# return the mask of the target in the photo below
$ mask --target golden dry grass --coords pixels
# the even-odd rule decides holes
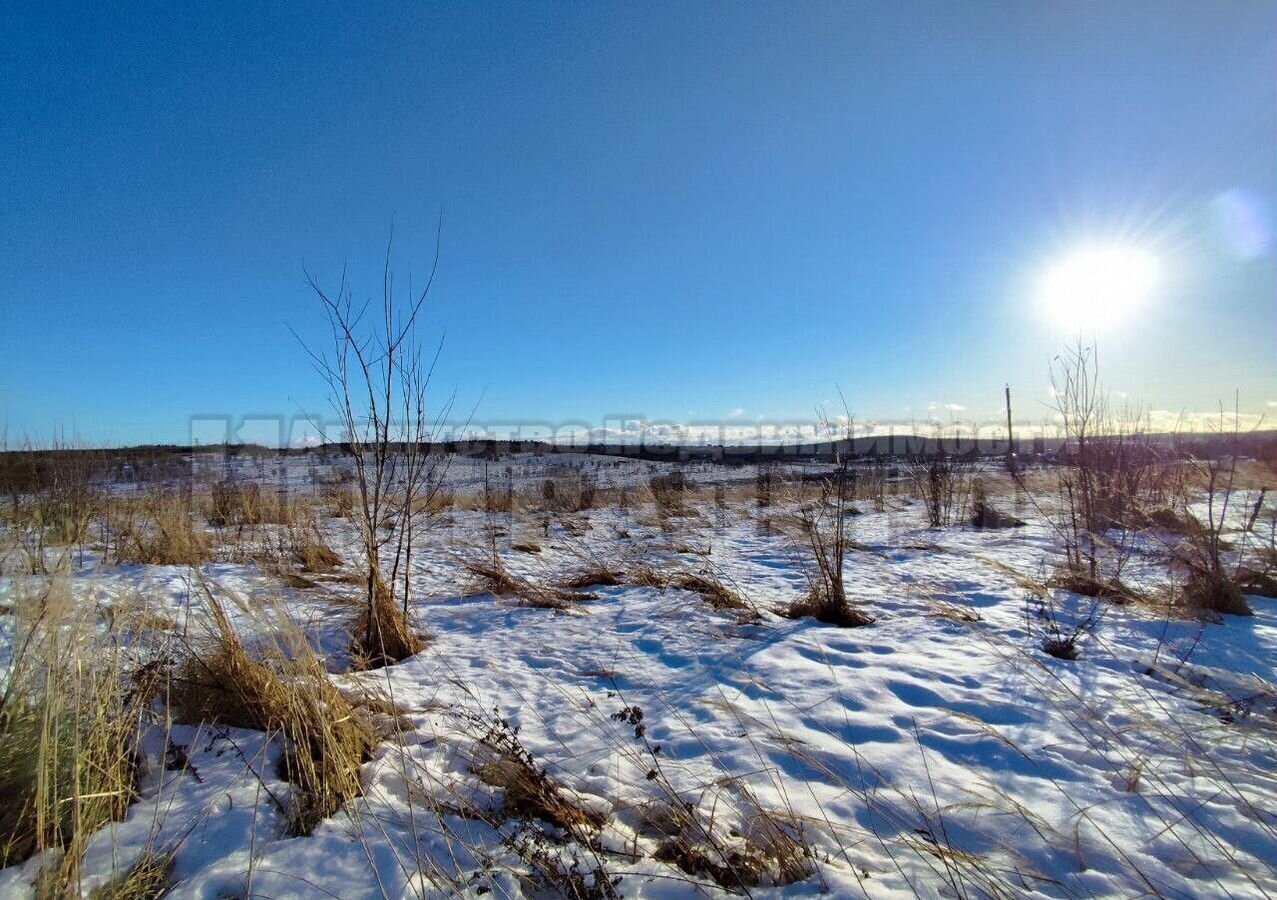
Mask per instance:
[[[154,692],[150,678],[134,679],[126,672],[123,649],[96,628],[96,616],[76,605],[63,578],[54,578],[38,591],[20,595],[15,605],[15,655],[4,678],[0,710],[0,865],[8,865],[55,847],[66,852],[41,874],[42,887],[51,895],[61,895],[74,884],[84,846],[99,827],[124,815],[135,791],[135,751],[142,713]]]
[[[299,789],[291,814],[293,833],[305,834],[361,791],[360,767],[375,743],[374,733],[364,716],[335,688],[317,657],[302,636],[287,631],[257,659],[250,656],[231,624],[219,600],[205,587],[213,627],[209,645],[188,655],[171,691],[170,704],[178,720],[194,724],[212,722],[284,735],[290,745],[285,757],[286,776]]]
[[[117,513],[116,526],[119,530],[114,536],[116,543],[115,555],[118,562],[153,565],[198,565],[212,558],[210,543],[204,531],[195,527],[196,514],[190,496],[179,493],[156,493],[141,500],[138,509],[122,509]]]

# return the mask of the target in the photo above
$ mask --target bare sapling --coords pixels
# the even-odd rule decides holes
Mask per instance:
[[[968,463],[960,457],[945,451],[938,446],[935,453],[914,459],[910,466],[910,474],[915,489],[923,502],[929,525],[934,528],[944,527],[954,524],[961,515],[965,507],[968,490]]]
[[[850,541],[847,525],[850,514],[850,501],[855,491],[855,474],[850,463],[854,424],[849,412],[845,418],[845,440],[834,444],[835,468],[829,476],[820,480],[816,492],[810,492],[801,482],[792,520],[792,530],[804,551],[809,589],[807,596],[792,604],[788,611],[791,616],[810,616],[820,621],[845,627],[857,627],[871,624],[874,619],[849,601],[846,595],[844,580],[844,561]],[[826,431],[833,433],[832,426],[826,421]]]
[[[1183,600],[1188,608],[1195,611],[1249,616],[1254,614],[1246,600],[1241,587],[1241,553],[1230,554],[1231,546],[1226,537],[1230,513],[1235,517],[1246,516],[1246,510],[1238,510],[1235,495],[1237,491],[1238,461],[1241,449],[1239,415],[1235,409],[1231,428],[1221,407],[1219,433],[1225,440],[1223,446],[1189,458],[1188,462],[1205,486],[1200,514],[1190,510],[1186,500],[1184,515],[1191,524],[1178,557],[1188,571],[1188,578],[1183,587]],[[1252,533],[1250,528],[1242,527],[1237,530],[1242,540],[1247,540]],[[1249,514],[1249,523],[1252,527],[1257,511]]]
[[[1090,596],[1127,599],[1130,593],[1122,586],[1121,573],[1131,554],[1131,526],[1135,509],[1143,509],[1143,490],[1153,459],[1148,448],[1141,415],[1114,417],[1107,392],[1100,383],[1095,347],[1078,343],[1056,358],[1051,367],[1051,382],[1057,413],[1066,439],[1058,468],[1059,504],[1052,522],[1063,543],[1065,562],[1052,581],[1056,586]]]
[[[409,620],[412,543],[439,483],[440,456],[431,450],[452,401],[442,404],[433,415],[427,408],[427,394],[441,342],[430,362],[423,358],[418,322],[438,269],[438,241],[430,276],[421,292],[408,291],[406,306],[397,301],[391,262],[392,239],[384,256],[381,315],[369,315],[369,302],[356,306],[344,270],[336,293],[330,293],[308,274],[306,280],[321,302],[330,329],[332,345],[327,353],[306,347],[315,368],[325,382],[344,437],[343,445],[354,464],[356,493],[351,517],[358,530],[367,566],[364,609],[356,623],[355,649],[371,667],[394,663],[418,652],[422,645]],[[389,580],[382,554],[389,558]]]

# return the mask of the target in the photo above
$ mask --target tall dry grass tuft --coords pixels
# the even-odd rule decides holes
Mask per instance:
[[[368,592],[371,599],[363,608],[353,624],[354,641],[352,650],[361,668],[379,668],[399,662],[421,652],[425,643],[412,628],[409,618],[396,602],[389,587],[381,575],[379,569],[373,568],[368,573]]]
[[[296,501],[287,526],[287,546],[293,562],[309,573],[328,573],[342,564],[342,559],[327,543],[320,532],[312,507]]]
[[[209,524],[218,527],[236,526],[241,527],[268,524],[291,525],[294,520],[295,503],[287,491],[278,490],[266,495],[259,484],[252,482],[243,482],[233,478],[227,478],[214,484],[211,489],[208,517]]]
[[[170,888],[170,878],[174,860],[172,854],[148,851],[132,866],[112,881],[92,892],[92,900],[159,900]]]
[[[193,505],[189,495],[179,492],[162,492],[154,492],[143,500],[140,517],[117,521],[117,526],[127,530],[115,535],[117,562],[153,565],[198,565],[211,559],[211,552],[207,536],[195,527]]]
[[[361,791],[360,769],[375,743],[374,732],[361,713],[333,686],[322,664],[304,637],[294,628],[284,626],[256,657],[250,655],[231,623],[218,597],[204,584],[212,625],[209,644],[192,649],[174,680],[170,703],[177,720],[193,724],[211,722],[284,735],[289,744],[285,757],[285,777],[298,788],[290,814],[293,834],[306,834]]]
[[[552,512],[580,512],[593,508],[596,502],[597,486],[594,476],[574,470],[552,474],[542,481],[541,496],[543,509]]]
[[[716,611],[730,610],[742,612],[757,613],[756,608],[745,599],[738,590],[724,583],[719,573],[712,567],[707,565],[700,571],[673,574],[669,581],[670,585],[699,594]]]
[[[650,477],[648,485],[659,513],[663,515],[676,515],[683,512],[685,496],[690,487],[681,471],[676,471],[667,474],[657,475]]]
[[[65,579],[57,575],[37,589],[16,585],[14,656],[3,681],[0,712],[0,865],[8,865],[49,849],[61,850],[59,861],[42,872],[41,883],[51,896],[74,893],[82,851],[96,830],[108,822],[122,817],[135,794],[138,737],[154,686],[148,679],[135,679],[128,673],[128,649],[97,628],[97,609],[76,604]]]

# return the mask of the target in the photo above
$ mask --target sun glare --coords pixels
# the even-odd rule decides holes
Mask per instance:
[[[1129,318],[1145,301],[1157,282],[1158,266],[1156,258],[1146,250],[1128,246],[1101,246],[1078,250],[1061,260],[1044,274],[1039,289],[1039,302],[1045,315],[1060,328],[1069,332],[1103,332]]]

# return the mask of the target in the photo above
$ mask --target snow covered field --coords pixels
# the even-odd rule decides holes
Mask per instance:
[[[362,794],[303,837],[289,833],[292,786],[280,776],[284,739],[249,730],[158,719],[147,730],[137,799],[123,820],[99,829],[86,848],[78,886],[86,897],[151,853],[171,856],[167,897],[684,896],[1267,897],[1277,892],[1277,603],[1251,596],[1255,617],[1198,621],[1155,604],[1107,605],[1072,661],[1043,653],[1043,634],[1088,618],[1096,602],[1064,591],[1034,592],[1058,560],[1058,536],[1025,505],[1015,509],[1029,524],[1014,529],[928,528],[920,504],[901,494],[850,519],[847,596],[876,619],[870,627],[845,629],[776,614],[809,590],[802,548],[782,526],[786,510],[740,498],[694,500],[676,515],[643,503],[566,513],[445,509],[419,539],[410,574],[413,620],[430,636],[423,653],[382,670],[350,671],[346,637],[360,597],[359,545],[350,521],[324,517],[318,523],[324,540],[344,562],[333,576],[285,580],[253,552],[223,550],[201,567],[114,565],[93,545],[69,555],[61,574],[0,577],[0,651],[7,662],[20,635],[15,608],[55,580],[110,629],[120,608],[144,606],[164,647],[197,646],[209,627],[208,596],[218,597],[247,644],[266,637],[285,617],[303,628],[342,693],[382,696],[393,724],[361,770]],[[463,564],[495,545],[506,569],[524,585],[559,586],[611,573],[558,611],[480,589]],[[668,465],[583,458],[602,485],[638,485]],[[1131,576],[1152,596],[1171,589],[1157,540],[1137,546]],[[0,897],[30,896],[44,855],[0,871]],[[746,609],[718,608],[695,590],[674,586],[680,573],[708,579],[746,600]],[[307,464],[238,475],[299,487],[316,483]],[[488,467],[533,485],[544,461],[518,458]],[[482,485],[479,462],[467,459],[448,475],[461,493]],[[270,544],[272,525],[235,540]],[[519,802],[530,777],[541,805]],[[554,816],[547,795],[577,813]],[[754,470],[718,470],[752,482]]]

